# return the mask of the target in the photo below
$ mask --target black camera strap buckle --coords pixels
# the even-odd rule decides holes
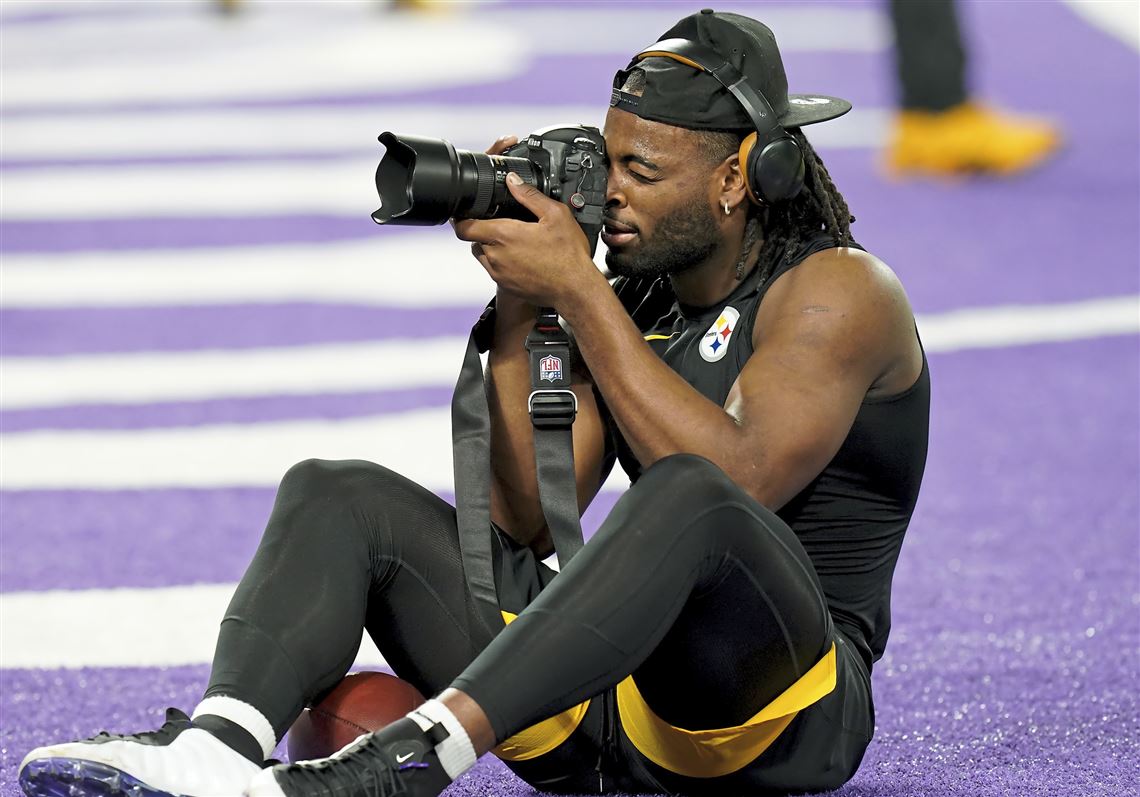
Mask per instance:
[[[578,407],[578,400],[575,393],[568,389],[540,389],[532,392],[528,399],[528,408],[533,426],[538,429],[569,429],[576,418]]]

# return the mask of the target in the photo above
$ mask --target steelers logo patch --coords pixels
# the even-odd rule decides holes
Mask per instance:
[[[726,306],[716,320],[705,334],[699,345],[700,354],[706,362],[716,362],[724,357],[733,338],[740,315],[739,311],[730,306]]]

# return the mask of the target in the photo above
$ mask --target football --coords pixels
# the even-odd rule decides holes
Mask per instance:
[[[377,730],[402,717],[426,700],[414,686],[392,675],[380,672],[367,671],[349,674],[319,702],[305,709],[288,732],[287,746],[289,761],[297,761],[327,757],[365,733]]]

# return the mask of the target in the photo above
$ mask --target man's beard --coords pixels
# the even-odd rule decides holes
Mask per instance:
[[[715,217],[704,196],[697,195],[657,221],[652,239],[639,239],[640,246],[635,252],[623,253],[608,251],[605,257],[606,265],[614,275],[635,278],[654,278],[679,274],[691,269],[708,259],[721,244]]]

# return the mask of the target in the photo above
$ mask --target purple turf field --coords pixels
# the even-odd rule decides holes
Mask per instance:
[[[446,416],[450,363],[408,381],[370,376],[383,362],[356,362],[354,379],[290,381],[264,358],[283,352],[299,369],[360,351],[400,352],[459,337],[487,291],[439,284],[476,266],[444,231],[378,230],[368,218],[376,133],[408,124],[472,149],[486,146],[482,106],[542,124],[571,108],[604,107],[612,71],[661,31],[648,26],[698,7],[672,3],[460,5],[410,21],[367,3],[256,5],[244,18],[217,20],[204,2],[5,2],[1,8],[4,68],[0,307],[0,598],[0,797],[16,797],[15,768],[28,749],[47,742],[155,726],[165,705],[194,706],[208,673],[208,644],[187,653],[163,639],[123,634],[123,616],[97,613],[102,605],[145,618],[149,603],[182,607],[179,590],[234,583],[254,547],[273,497],[273,479],[313,440],[382,430],[387,439],[357,443],[423,474],[430,487],[449,497],[450,464],[412,433]],[[769,19],[785,48],[791,87],[846,96],[868,112],[819,147],[858,219],[855,236],[901,274],[927,339],[933,384],[932,439],[924,490],[896,572],[892,640],[874,675],[878,730],[860,772],[837,795],[1130,795],[1140,784],[1140,420],[1140,58],[1135,47],[1058,2],[978,2],[964,7],[977,87],[993,101],[1053,116],[1065,126],[1068,147],[1046,167],[1022,178],[943,185],[889,182],[876,167],[876,142],[893,93],[878,2],[717,5]],[[394,51],[504,46],[517,39],[520,51],[406,88],[389,72],[359,77],[369,39]],[[518,31],[562,13],[566,31],[585,13],[607,31],[581,44],[536,48]],[[521,797],[535,792],[487,758],[446,794]],[[290,251],[312,254],[308,272],[291,270],[297,285],[260,286],[240,275]],[[368,262],[343,289],[317,284],[311,274],[332,274],[343,257],[404,256],[424,241],[427,262]],[[323,187],[325,171],[349,174],[359,207]],[[265,375],[264,390],[209,377],[221,367]],[[71,596],[95,608],[75,623],[56,609]],[[964,310],[978,310],[971,336],[946,332]],[[609,490],[590,511],[593,525],[616,498]],[[167,614],[167,627],[199,625],[199,617]],[[288,62],[329,63],[315,78]],[[114,596],[139,589],[125,611]],[[262,142],[243,130],[277,129]],[[388,291],[389,277],[413,286]]]

